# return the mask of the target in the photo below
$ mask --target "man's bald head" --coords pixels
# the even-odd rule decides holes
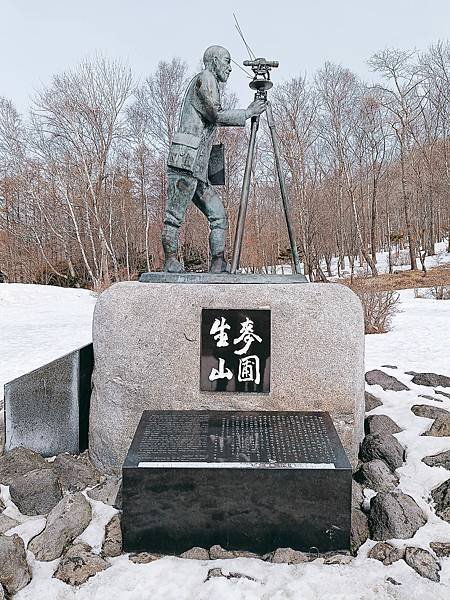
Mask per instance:
[[[229,51],[221,46],[215,45],[207,48],[203,56],[203,61],[206,69],[212,72],[220,82],[226,82],[231,71],[231,57]]]
[[[218,45],[214,45],[207,48],[204,53],[203,58],[203,63],[206,68],[210,67],[214,62],[214,58],[222,59],[226,56],[230,57],[229,51],[225,48]]]

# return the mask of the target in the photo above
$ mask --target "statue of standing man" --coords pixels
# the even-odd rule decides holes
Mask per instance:
[[[208,180],[208,167],[214,135],[217,126],[245,126],[246,119],[259,115],[265,110],[265,101],[254,101],[245,109],[222,110],[219,84],[226,82],[231,72],[231,57],[229,52],[221,46],[210,46],[205,52],[203,58],[205,69],[195,76],[189,85],[182,105],[179,128],[173,139],[168,158],[168,196],[162,238],[165,256],[164,270],[170,272],[183,272],[183,265],[177,260],[179,229],[184,220],[188,204],[192,200],[208,219],[210,227],[210,235],[209,239],[211,258],[210,272],[215,273],[225,272],[227,266],[224,256],[226,234],[228,227],[228,220],[222,201]]]

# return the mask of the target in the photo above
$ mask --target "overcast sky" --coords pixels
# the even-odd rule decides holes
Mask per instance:
[[[259,0],[232,0],[224,2],[197,0],[0,0],[2,29],[0,37],[0,95],[11,99],[20,111],[26,111],[34,90],[51,82],[52,75],[75,66],[83,59],[100,52],[107,56],[121,59],[130,66],[137,79],[143,79],[155,69],[159,60],[180,56],[188,62],[190,69],[194,72],[206,47],[212,44],[225,45],[239,64],[248,56],[234,27],[233,12],[237,15],[248,42],[256,55],[280,61],[280,67],[273,75],[274,81],[282,81],[303,73],[312,73],[327,60],[347,66],[366,79],[371,77],[365,62],[377,50],[388,47],[426,49],[431,43],[450,37],[450,0]],[[235,66],[228,85],[245,104],[252,98],[244,73]]]

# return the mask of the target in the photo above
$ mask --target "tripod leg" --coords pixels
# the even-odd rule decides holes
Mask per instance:
[[[297,274],[301,274],[300,261],[296,244],[294,231],[293,229],[289,203],[284,177],[282,170],[281,163],[280,154],[271,104],[267,101],[266,110],[267,120],[271,135],[277,172],[286,220],[290,244],[294,265],[295,271]]]
[[[251,171],[253,164],[256,136],[259,125],[259,116],[251,118],[251,130],[247,157],[241,194],[240,204],[236,229],[231,267],[230,273],[235,274],[239,266],[243,235],[247,210],[251,176]]]

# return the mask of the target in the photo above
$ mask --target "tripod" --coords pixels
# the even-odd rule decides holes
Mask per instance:
[[[271,137],[277,173],[288,232],[295,273],[301,274],[299,257],[293,229],[288,196],[281,164],[279,146],[271,104],[267,100],[267,92],[273,85],[270,79],[270,68],[279,66],[277,61],[270,61],[260,58],[253,61],[244,61],[244,66],[251,66],[255,74],[254,80],[249,84],[251,88],[256,90],[255,100],[262,100],[266,102],[266,107],[265,111]],[[253,164],[257,132],[259,127],[260,116],[254,116],[251,120],[251,130],[241,195],[239,211],[234,243],[232,260],[230,273],[235,274],[239,266],[245,222],[247,211],[251,177],[251,172]]]

